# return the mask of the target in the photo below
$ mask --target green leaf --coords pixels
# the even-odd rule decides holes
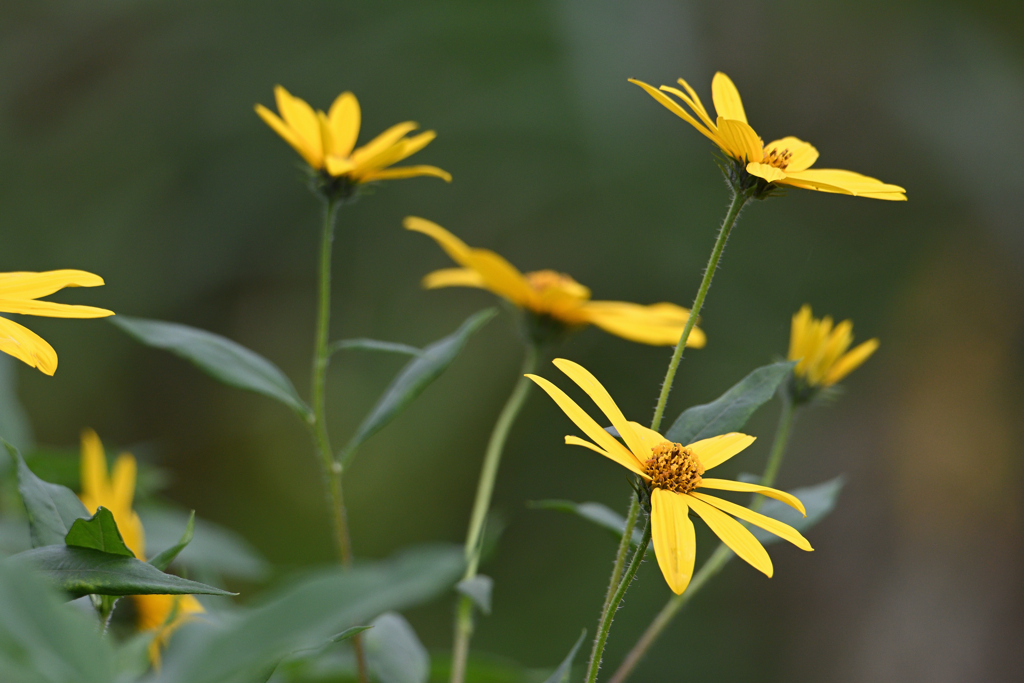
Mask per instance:
[[[9,683],[108,683],[115,680],[115,657],[109,639],[103,638],[95,620],[87,617],[85,613],[63,604],[65,597],[60,595],[41,577],[29,568],[5,562],[0,564],[0,680]]]
[[[333,342],[330,346],[330,351],[332,354],[338,351],[345,350],[362,350],[379,352],[394,353],[416,356],[421,355],[422,350],[416,347],[404,344],[364,338],[358,338],[356,339],[342,340]]]
[[[214,333],[180,324],[118,315],[108,318],[110,322],[143,344],[168,351],[189,361],[214,378],[230,386],[254,392],[277,400],[291,408],[304,419],[309,420],[312,414],[311,409],[302,401],[291,382],[279,368],[268,360],[238,343]]]
[[[28,416],[17,395],[17,376],[16,367],[19,362],[6,354],[0,354],[0,437],[6,440],[21,450],[29,452],[34,448],[34,440],[32,428]],[[6,468],[0,466],[0,473]],[[4,460],[0,459],[5,466]]]
[[[135,558],[134,554],[126,545],[118,529],[112,513],[107,509],[101,506],[91,518],[75,520],[65,538],[66,545],[75,547],[92,549],[111,554]]]
[[[530,501],[527,504],[529,508],[554,510],[578,516],[609,531],[616,540],[620,539],[625,528],[626,521],[624,517],[603,504],[592,502],[577,503],[568,500],[548,499],[550,500]],[[637,546],[643,537],[640,529],[634,528],[632,535],[632,545]]]
[[[450,366],[471,335],[495,316],[498,310],[491,308],[477,313],[469,318],[452,334],[425,347],[419,356],[410,361],[399,373],[391,383],[368,416],[364,420],[339,457],[342,467],[347,466],[358,447],[392,420]]]
[[[807,513],[806,517],[783,502],[767,498],[760,510],[762,514],[787,524],[802,533],[814,527],[831,513],[835,506],[839,495],[845,483],[844,476],[840,476],[817,485],[790,490],[789,492],[800,500],[804,505]],[[764,545],[782,541],[779,537],[752,525],[747,525],[755,537]],[[748,475],[740,475],[738,479],[752,483],[759,483],[760,477]]]
[[[386,611],[401,610],[423,603],[453,586],[464,570],[463,550],[459,546],[445,545],[420,548],[404,552],[390,560],[361,563],[350,569],[334,568],[316,573],[274,592],[257,607],[219,624],[196,621],[182,627],[164,658],[162,683],[247,683],[291,653],[318,645],[334,634],[358,624],[365,624]]]
[[[270,571],[269,563],[242,537],[235,532],[207,520],[198,518],[194,520],[195,535],[188,547],[183,550],[177,558],[178,565],[199,575],[219,577],[229,577],[257,581],[265,579]],[[168,508],[147,507],[138,510],[145,530],[147,543],[155,547],[168,547],[178,542],[181,528],[188,525],[189,516],[184,511]]]
[[[46,482],[36,476],[28,467],[18,450],[9,443],[4,442],[6,449],[15,462],[18,482],[18,489],[24,503],[29,521],[31,538],[33,547],[53,545],[63,546],[70,527],[76,519],[88,517],[89,513],[75,494],[66,487]]]
[[[546,679],[545,683],[568,683],[573,662],[586,637],[587,632],[585,628],[567,656],[549,678]]]
[[[489,615],[491,612],[491,603],[493,584],[493,579],[488,576],[479,574],[471,578],[460,581],[455,587],[458,592],[470,598],[483,613]]]
[[[179,554],[192,540],[194,535],[195,517],[194,509],[189,516],[184,533],[176,544],[152,558],[147,562],[162,571],[166,570]]]
[[[667,440],[685,445],[703,439],[740,430],[757,409],[772,398],[779,386],[791,372],[796,362],[784,361],[757,368],[712,403],[690,407],[680,415],[665,434]]]
[[[425,648],[408,622],[400,615],[394,612],[385,612],[372,622],[373,628],[366,635],[363,640],[368,666],[375,679],[381,683],[427,683],[430,669],[430,658]]]
[[[121,596],[143,594],[202,594],[228,596],[235,594],[217,588],[164,573],[152,565],[133,558],[81,547],[49,545],[24,552],[7,559],[4,563],[27,564],[34,567],[65,592],[77,597],[89,594]]]

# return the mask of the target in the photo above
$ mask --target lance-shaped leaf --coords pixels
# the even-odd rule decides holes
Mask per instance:
[[[417,356],[421,355],[422,350],[413,346],[399,343],[363,338],[334,341],[330,346],[330,352],[332,353],[343,350],[361,350]]]
[[[566,657],[551,675],[545,681],[545,683],[568,683],[572,666],[578,651],[582,645],[585,639],[587,631],[584,629],[575,644]]]
[[[180,324],[118,315],[108,319],[112,323],[143,344],[168,351],[189,361],[214,378],[228,385],[261,394],[279,401],[292,409],[304,419],[309,420],[312,412],[299,396],[291,382],[278,367],[265,358],[238,343],[214,333]]]
[[[394,612],[385,612],[372,622],[373,627],[364,637],[364,646],[368,667],[376,680],[382,683],[426,683],[430,672],[430,659],[426,649],[422,644],[410,624],[400,615]]]
[[[191,541],[194,535],[195,515],[194,509],[189,516],[184,533],[176,544],[149,560],[148,563],[163,571],[171,564],[178,555]]]
[[[798,498],[804,505],[807,513],[805,517],[796,510],[782,502],[772,499],[766,499],[760,510],[762,514],[782,522],[803,533],[818,524],[832,512],[845,482],[841,475],[835,478],[817,485],[789,490],[789,493]],[[752,525],[747,526],[763,546],[783,540],[777,536]],[[737,478],[752,483],[760,483],[760,477],[742,474]]]
[[[498,312],[492,308],[477,313],[469,318],[452,334],[427,346],[399,372],[339,456],[342,467],[346,467],[360,445],[390,422],[451,365],[472,334],[490,320]]]
[[[578,516],[610,532],[615,539],[620,539],[627,523],[625,518],[618,513],[603,504],[592,502],[577,503],[567,500],[550,499],[548,500],[532,501],[528,502],[528,506],[535,509],[548,509]],[[637,546],[643,537],[640,529],[634,528],[632,535],[632,545]]]
[[[64,591],[77,597],[89,594],[119,596],[149,594],[202,594],[226,596],[235,594],[211,586],[164,573],[155,567],[132,557],[104,552],[88,548],[50,545],[23,552],[9,558],[5,562],[31,565]]]
[[[248,683],[289,654],[301,649],[319,646],[327,638],[355,625],[366,624],[384,612],[402,610],[424,602],[451,588],[465,569],[462,547],[448,545],[427,547],[406,551],[390,560],[360,563],[349,569],[334,568],[316,573],[277,590],[260,605],[222,623],[196,621],[181,628],[164,658],[162,683]]]
[[[742,429],[752,414],[762,405],[771,399],[780,385],[791,372],[796,362],[784,361],[757,368],[712,403],[690,407],[680,415],[664,435],[669,441],[686,444]]]
[[[9,443],[3,442],[15,464],[19,491],[25,506],[30,526],[30,534],[33,547],[52,545],[63,546],[69,530],[75,520],[89,516],[88,511],[75,494],[66,487],[46,482],[35,475],[28,467],[18,450]]]
[[[66,545],[75,547],[92,549],[111,554],[134,558],[134,554],[126,545],[117,526],[112,513],[107,509],[101,506],[91,518],[75,520],[65,538]]]
[[[259,581],[266,578],[270,571],[269,563],[242,537],[233,531],[204,519],[198,518],[194,521],[195,533],[194,538],[176,559],[179,565],[200,576],[219,576],[243,579],[250,581]],[[188,527],[190,516],[176,509],[144,507],[138,511],[146,534],[147,544],[157,548],[168,547],[180,542],[179,538],[181,527]]]

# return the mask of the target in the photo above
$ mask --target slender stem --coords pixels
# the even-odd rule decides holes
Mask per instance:
[[[631,545],[632,535],[640,510],[640,505],[636,495],[633,494],[625,522],[625,529],[628,530],[621,538],[605,598],[602,613],[607,609],[614,593],[619,584],[627,555]]]
[[[340,201],[328,200],[325,204],[319,257],[318,280],[318,305],[312,371],[312,386],[311,390],[313,414],[310,427],[317,453],[321,463],[329,500],[336,547],[340,563],[346,568],[352,566],[352,552],[342,485],[342,468],[333,457],[326,423],[325,396],[326,376],[331,354],[329,345],[332,248],[337,217]],[[359,683],[367,683],[369,679],[361,638],[357,635],[352,640],[357,662]]]
[[[677,614],[703,586],[725,566],[735,554],[723,543],[714,552],[694,576],[685,592],[669,599],[665,605],[627,655],[608,683],[623,683],[653,644]],[[762,486],[773,486],[785,453],[797,407],[792,400],[783,394],[783,404],[768,461],[761,479]],[[755,493],[750,509],[758,511],[764,503],[765,497]]]
[[[503,450],[512,426],[524,405],[532,382],[525,375],[536,371],[540,353],[537,346],[531,343],[527,346],[519,378],[495,424],[486,449],[465,544],[466,569],[463,581],[476,577],[482,550],[482,537],[487,513],[489,509]],[[463,683],[469,650],[469,644],[474,628],[473,601],[467,596],[461,596],[457,608],[452,658],[451,683]]]
[[[632,581],[644,557],[651,539],[651,525],[649,520],[645,527],[642,538],[622,579],[602,615],[598,625],[598,629],[592,650],[587,672],[585,679],[586,683],[595,683],[599,672],[605,646],[614,616],[618,609],[628,588]]]
[[[728,238],[742,209],[751,198],[750,194],[734,191],[731,202],[724,219],[704,273],[702,280],[683,331],[673,353],[662,385],[651,426],[654,431],[659,431],[669,395],[689,336],[698,318]]]

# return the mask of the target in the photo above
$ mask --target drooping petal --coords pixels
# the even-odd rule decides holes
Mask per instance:
[[[320,167],[320,156],[290,127],[275,114],[262,105],[256,104],[255,109],[256,113],[306,161],[310,166],[316,169]]]
[[[746,448],[755,441],[756,437],[734,432],[698,441],[687,445],[697,456],[707,471],[721,464]]]
[[[453,260],[465,267],[471,267],[470,257],[471,248],[453,234],[434,222],[415,216],[407,216],[403,221],[403,226],[408,230],[422,233],[434,239],[448,255]]]
[[[654,345],[676,345],[689,316],[689,310],[670,303],[662,303],[646,306],[626,302],[610,301],[590,301],[580,307],[578,313],[588,322],[610,333],[632,341]],[[694,326],[687,341],[687,348],[702,348],[706,342],[706,338],[702,330]]]
[[[747,119],[740,96],[737,89],[729,77],[721,72],[717,72],[713,78],[712,85],[712,100],[718,117],[747,123]]]
[[[771,560],[764,548],[750,532],[738,522],[716,508],[690,494],[687,499],[689,505],[705,522],[722,541],[742,559],[769,577],[773,576],[773,568]]]
[[[474,270],[466,268],[449,268],[435,271],[425,276],[422,281],[424,288],[431,289],[456,286],[482,288],[486,286],[484,281],[480,274]]]
[[[880,198],[875,195],[896,195],[905,194],[904,188],[896,185],[885,184],[880,180],[849,171],[834,169],[809,169],[804,171],[788,173],[784,183],[800,187],[822,191],[847,194],[855,196],[866,196],[870,195],[874,198]]]
[[[328,153],[343,157],[348,157],[356,143],[361,124],[361,110],[356,97],[350,92],[343,92],[333,103],[328,113],[333,144]]]
[[[107,464],[103,448],[98,435],[92,429],[84,429],[81,436],[81,460],[80,465],[81,491],[81,500],[91,514],[95,513],[97,507],[109,497],[110,484],[108,478]]]
[[[818,150],[808,143],[793,136],[788,136],[765,145],[764,151],[767,154],[774,150],[781,152],[787,151],[791,154],[785,172],[799,172],[810,168],[819,156]]]
[[[697,488],[706,488],[720,490],[758,493],[787,504],[806,516],[806,511],[801,501],[789,493],[761,485],[724,479],[703,478]]]
[[[19,324],[5,318],[0,317],[0,352],[6,353],[51,376],[55,373],[58,361],[56,352],[45,340],[35,333]]]
[[[734,503],[712,496],[693,491],[689,495],[691,499],[695,498],[717,508],[722,511],[761,528],[795,545],[799,548],[806,551],[812,551],[813,549],[807,540],[795,529],[781,522]]]
[[[556,403],[576,426],[595,443],[610,454],[614,454],[626,460],[632,459],[638,468],[643,465],[630,450],[625,447],[607,432],[568,396],[557,387],[545,378],[528,374],[527,376],[545,391]]]
[[[707,128],[699,122],[677,103],[657,89],[641,81],[634,79],[627,79],[632,83],[636,84],[642,88],[657,101],[665,107],[691,125],[717,145],[724,148],[722,141],[715,133]]]
[[[70,269],[63,269],[40,272],[12,272],[0,273],[0,299],[35,299],[50,295],[66,287],[90,287],[101,286],[105,283],[102,277],[85,271]]]
[[[612,460],[639,475],[645,479],[650,480],[650,478],[637,464],[635,458],[629,457],[622,453],[617,451],[613,454],[588,441],[572,435],[565,435],[565,443],[568,445],[573,445],[586,448],[602,455]]]
[[[362,182],[369,182],[377,180],[394,179],[399,179],[423,176],[436,177],[451,183],[452,178],[451,174],[435,166],[427,165],[414,165],[412,166],[384,169],[368,172],[361,176]]]
[[[678,595],[683,593],[689,584],[693,572],[696,544],[694,527],[688,516],[688,506],[685,496],[660,489],[654,489],[651,496],[651,510],[652,540],[657,561],[665,579],[672,591]]]
[[[324,148],[322,143],[320,123],[316,114],[312,107],[302,99],[292,96],[283,86],[277,85],[274,90],[280,116],[304,144],[309,156],[307,160],[315,168],[321,168]]]
[[[730,119],[726,119],[720,116],[717,121],[719,135],[725,144],[723,149],[734,158],[744,163],[753,162],[761,162],[763,158],[763,151],[761,142],[754,130],[744,122]]]
[[[566,359],[560,358],[554,360],[553,364],[577,384],[594,402],[618,431],[619,435],[637,458],[638,462],[642,462],[650,457],[650,451],[640,437],[635,434],[632,427],[603,385],[587,370],[578,364]]]
[[[77,319],[106,317],[114,315],[114,311],[90,306],[62,304],[53,302],[30,299],[8,299],[0,298],[0,312],[60,318],[77,318]]]
[[[846,354],[833,365],[825,376],[823,382],[825,386],[829,386],[840,381],[869,358],[879,346],[879,339],[872,339],[862,343]]]
[[[786,173],[780,169],[765,163],[757,162],[749,162],[746,167],[747,172],[754,176],[759,177],[769,182],[776,182],[786,178]]]

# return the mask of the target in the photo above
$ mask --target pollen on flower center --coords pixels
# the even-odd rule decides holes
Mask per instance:
[[[695,453],[690,449],[679,444],[666,441],[653,447],[651,456],[644,464],[645,472],[651,477],[653,487],[678,493],[687,493],[701,484],[701,475],[705,472],[705,468]]]
[[[772,148],[765,150],[762,163],[784,170],[786,169],[793,155],[788,149],[782,149]]]

